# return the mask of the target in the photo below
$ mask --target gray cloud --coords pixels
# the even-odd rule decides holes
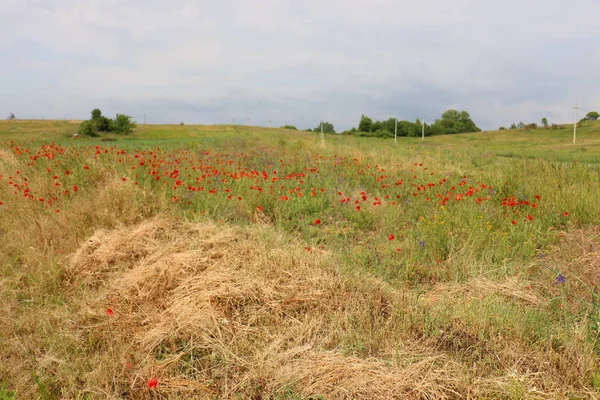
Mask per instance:
[[[395,116],[412,119],[424,117],[430,121],[450,106],[466,109],[485,130],[518,121],[539,121],[543,116],[557,122],[572,120],[572,103],[579,102],[585,110],[600,109],[600,80],[595,76],[600,66],[600,34],[595,25],[600,6],[596,0],[581,0],[575,8],[559,0],[512,0],[501,2],[425,0],[418,2],[383,0],[261,0],[184,1],[134,0],[5,0],[0,18],[0,92],[0,109],[14,112],[20,117],[86,118],[91,108],[100,107],[108,114],[122,112],[157,123],[229,123],[234,118],[258,124],[294,124],[304,127],[315,126],[321,118],[332,121],[339,130],[355,125],[363,112],[377,119]]]

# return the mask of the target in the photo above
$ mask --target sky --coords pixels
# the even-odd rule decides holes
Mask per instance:
[[[104,115],[127,114],[140,122],[155,123],[216,124],[238,123],[262,126],[291,124],[303,129],[317,126],[321,120],[332,122],[338,131],[357,126],[362,113],[376,120],[394,117],[411,120],[419,118],[432,122],[448,109],[466,110],[481,129],[488,130],[520,122],[540,122],[542,116],[555,123],[572,122],[575,102],[580,105],[579,115],[600,109],[600,30],[598,26],[600,0],[527,0],[212,0],[2,0],[0,7],[0,117],[13,112],[18,118],[88,119],[92,108],[100,108]]]

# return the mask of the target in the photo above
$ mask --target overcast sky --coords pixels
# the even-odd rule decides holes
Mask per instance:
[[[0,114],[15,113],[18,118],[86,119],[96,106],[110,117],[118,112],[131,115],[140,123],[146,113],[148,123],[189,123],[216,124],[236,122],[263,126],[293,124],[301,128],[315,127],[321,119],[334,123],[338,131],[355,126],[363,113],[377,120],[394,116],[412,120],[422,116],[431,121],[448,108],[466,109],[481,128],[489,129],[515,122],[538,122],[545,116],[551,123],[572,121],[574,102],[581,104],[580,113],[600,108],[600,0],[529,0],[281,0],[2,0],[0,7]]]

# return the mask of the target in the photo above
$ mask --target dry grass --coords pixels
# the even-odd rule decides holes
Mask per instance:
[[[94,383],[84,391],[93,391],[99,386],[111,390],[106,368],[113,361],[121,368],[133,359],[137,376],[131,381],[123,381],[120,373],[118,386],[132,397],[144,397],[145,377],[158,376],[160,392],[167,395],[216,395],[227,398],[238,396],[268,398],[291,388],[303,395],[323,395],[333,398],[443,398],[456,397],[472,390],[456,377],[462,367],[428,348],[413,344],[396,343],[395,348],[381,348],[379,353],[405,352],[400,363],[373,357],[362,358],[343,354],[336,344],[350,319],[375,328],[392,327],[394,294],[349,282],[330,269],[331,256],[312,252],[261,229],[220,228],[214,225],[195,225],[154,218],[137,226],[110,231],[99,231],[74,254],[69,272],[72,285],[85,285],[98,290],[93,298],[88,297],[89,307],[80,309],[80,325],[98,327],[107,322],[102,305],[111,303],[116,314],[113,325],[116,360],[112,360],[111,351],[99,356],[104,360],[95,360],[88,379]],[[106,347],[110,342],[104,328],[103,333],[88,331],[76,335],[100,335]]]
[[[438,284],[420,297],[370,278],[340,275],[334,254],[311,250],[264,225],[247,228],[188,223],[160,216],[137,224],[96,231],[71,255],[63,270],[63,291],[70,293],[69,306],[56,308],[43,324],[48,331],[44,349],[26,363],[40,375],[52,377],[55,390],[67,399],[86,394],[94,398],[147,398],[160,395],[166,398],[303,398],[314,396],[336,399],[565,398],[572,394],[593,398],[594,394],[585,388],[596,365],[593,351],[585,354],[585,334],[555,347],[528,343],[527,328],[494,324],[489,318],[502,318],[502,312],[492,309],[505,303],[530,310],[544,309],[548,299],[543,290],[514,278],[499,282],[479,277],[463,284]],[[10,340],[13,365],[7,369],[22,396],[34,396],[22,357],[31,350],[22,331]],[[27,329],[35,328],[30,315],[1,327],[4,332]],[[145,381],[157,376],[158,388],[148,389]],[[115,312],[111,317],[106,314],[107,307]]]

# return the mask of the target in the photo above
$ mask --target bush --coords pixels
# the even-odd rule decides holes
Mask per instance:
[[[132,117],[121,114],[117,114],[115,120],[102,116],[100,109],[94,109],[91,114],[91,119],[86,121],[82,122],[79,129],[79,133],[86,136],[97,137],[102,132],[112,132],[126,135],[132,133],[136,125],[130,118]]]
[[[132,120],[131,122],[131,117],[123,114],[117,114],[115,120],[111,120],[110,131],[120,134],[128,135],[132,133],[136,125]]]
[[[97,125],[95,121],[93,120],[88,120],[83,122],[82,122],[79,128],[79,133],[86,136],[95,137],[99,136],[99,130]]]
[[[393,138],[395,134],[386,129],[380,129],[374,132],[374,136],[378,137],[379,138]]]
[[[538,125],[535,123],[531,123],[526,125],[525,124],[525,129],[528,130],[537,129]]]
[[[501,130],[499,131],[506,130],[506,128],[502,126],[498,129]]]
[[[291,125],[285,125],[280,127],[282,128],[280,129],[296,130],[298,129],[295,126]]]

